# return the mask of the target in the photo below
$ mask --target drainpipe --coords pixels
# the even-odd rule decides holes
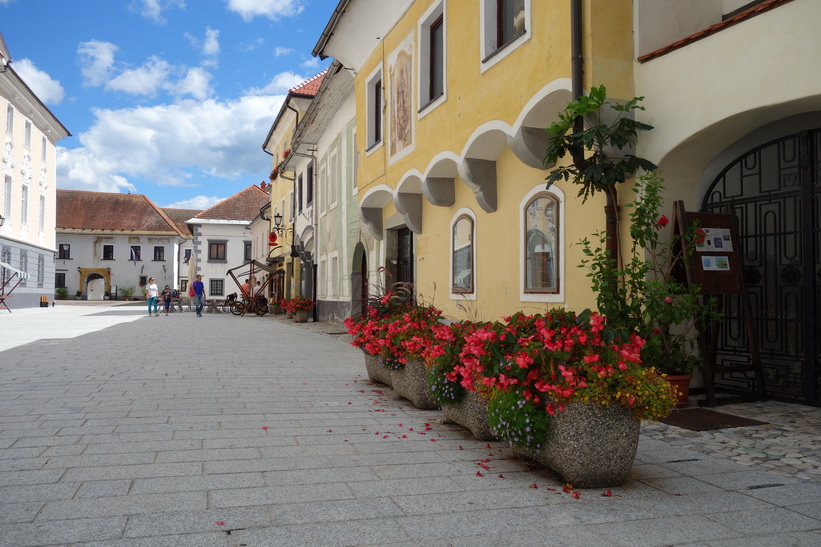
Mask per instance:
[[[584,58],[583,49],[583,33],[582,0],[571,0],[571,70],[573,99],[578,100],[583,94],[584,90],[583,73]],[[617,195],[615,185],[605,189],[606,199],[605,211],[607,240],[606,247],[610,258],[618,259],[618,251],[619,247],[618,238]],[[574,132],[584,131],[584,120],[581,116],[574,121]]]

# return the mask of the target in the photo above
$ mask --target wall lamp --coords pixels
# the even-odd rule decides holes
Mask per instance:
[[[0,227],[2,227],[5,221],[5,216],[4,218],[1,214],[0,217]]]

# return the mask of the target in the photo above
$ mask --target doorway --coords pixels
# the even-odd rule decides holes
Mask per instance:
[[[732,206],[738,218],[745,281],[752,303],[768,395],[780,399],[814,405],[821,405],[821,240],[821,128],[774,140],[750,150],[727,166],[711,184],[702,203],[703,211],[719,212],[727,205]],[[751,356],[739,299],[729,296],[721,329],[717,365],[749,364]],[[740,373],[726,376],[715,384],[734,391],[755,392],[755,383],[752,374]]]

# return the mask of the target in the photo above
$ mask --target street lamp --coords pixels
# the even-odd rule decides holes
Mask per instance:
[[[0,227],[2,227],[5,221],[5,216],[4,218],[1,214],[0,217]]]

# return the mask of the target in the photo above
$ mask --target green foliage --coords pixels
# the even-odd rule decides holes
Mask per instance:
[[[122,295],[123,299],[128,300],[134,294],[135,288],[133,287],[125,287],[120,289],[119,290],[120,294]]]
[[[64,299],[68,296],[69,292],[67,288],[57,288],[55,291],[57,297],[63,299]]]
[[[696,223],[685,228],[685,233],[662,239],[662,233],[670,221],[661,213],[662,205],[663,179],[654,173],[648,173],[637,180],[634,190],[637,198],[626,206],[630,211],[632,250],[623,261],[623,267],[619,268],[618,261],[606,251],[606,232],[596,232],[592,241],[587,238],[581,240],[584,256],[579,267],[586,269],[596,296],[599,312],[607,318],[608,327],[637,334],[647,341],[641,353],[643,361],[666,373],[691,371],[702,363],[702,358],[696,353],[699,328],[710,321],[720,319],[715,299],[702,297],[699,286],[690,286],[676,276],[692,258],[697,244],[705,236]]]
[[[492,431],[500,440],[508,442],[510,445],[537,451],[541,450],[541,443],[545,439],[550,417],[545,411],[545,406],[526,399],[521,390],[514,390],[510,391],[497,391],[490,400],[488,411],[488,422]]]
[[[559,113],[559,119],[546,130],[551,135],[543,163],[550,166],[569,154],[572,160],[572,164],[554,167],[546,178],[548,187],[559,181],[570,181],[581,186],[578,195],[585,201],[597,192],[604,191],[630,178],[640,169],[650,171],[657,167],[648,160],[629,154],[618,157],[607,156],[607,150],[621,151],[635,145],[640,132],[652,130],[652,126],[635,120],[633,114],[635,110],[645,110],[640,104],[644,97],[635,97],[624,104],[608,103],[605,85],[590,89],[590,94],[569,103],[564,111]],[[616,113],[615,120],[609,123],[601,122],[601,112],[606,106]],[[574,121],[579,117],[587,118],[589,127],[575,132]]]

